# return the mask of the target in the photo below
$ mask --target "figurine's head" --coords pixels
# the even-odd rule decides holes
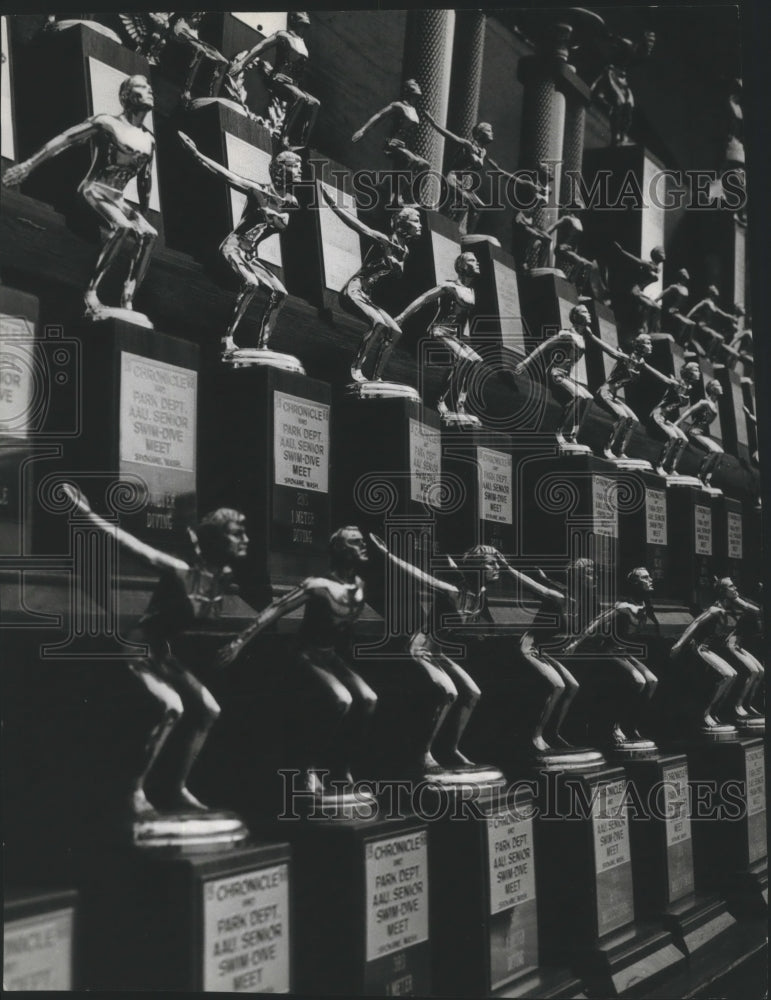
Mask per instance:
[[[631,347],[632,354],[638,357],[647,357],[651,355],[653,349],[652,340],[649,334],[639,334],[633,341]]]
[[[290,150],[285,150],[272,158],[269,169],[271,180],[278,187],[285,188],[292,183],[298,183],[302,177],[302,161],[298,154]]]
[[[456,259],[454,265],[456,273],[460,278],[473,278],[478,276],[480,272],[479,264],[475,254],[467,251],[460,254]]]
[[[302,34],[310,24],[310,20],[307,12],[299,11],[289,11],[287,21],[289,29],[297,34]]]
[[[666,255],[663,246],[656,246],[651,249],[650,255],[651,261],[655,264],[663,263],[666,259]]]
[[[691,361],[686,363],[681,367],[680,374],[683,381],[689,384],[693,384],[697,383],[700,377],[701,373],[699,365],[695,362]]]
[[[146,77],[142,75],[128,76],[121,84],[118,93],[120,102],[124,110],[129,111],[152,110],[154,106],[154,98],[151,86]]]
[[[479,122],[472,128],[472,138],[481,145],[486,146],[493,142],[494,136],[492,126],[486,122]]]
[[[244,558],[247,553],[249,540],[245,528],[246,518],[241,512],[228,508],[220,508],[204,516],[196,528],[195,533],[202,556],[206,562],[219,566],[227,565],[233,561]]]
[[[647,568],[643,567],[636,567],[627,575],[627,583],[633,591],[640,592],[644,594],[648,594],[653,591],[654,587],[653,579]]]
[[[481,569],[484,575],[484,583],[491,583],[499,580],[500,572],[497,549],[488,545],[476,545],[465,552],[459,561],[461,568],[465,571]]]
[[[718,301],[720,297],[720,293],[719,288],[713,284],[707,287],[707,297],[714,301]]]
[[[330,559],[334,568],[355,570],[368,562],[368,556],[366,542],[359,528],[355,526],[344,526],[335,531],[330,538],[329,547]]]
[[[569,322],[575,327],[583,329],[589,326],[591,322],[591,317],[588,309],[586,305],[580,304],[573,307],[569,314]]]
[[[415,79],[411,78],[404,82],[402,91],[403,95],[403,98],[411,102],[422,96],[422,91],[418,83]]]
[[[739,596],[738,588],[730,577],[725,577],[717,581],[716,591],[717,593],[717,599],[730,605],[738,600]]]
[[[708,395],[713,398],[720,398],[723,394],[722,384],[716,379],[711,379],[706,383],[705,390]]]
[[[641,40],[638,44],[638,51],[641,55],[646,57],[651,55],[654,49],[656,40],[656,34],[652,29],[644,32]]]
[[[677,272],[677,277],[678,281],[684,284],[688,284],[690,280],[690,276],[688,271],[684,267]]]
[[[592,559],[585,557],[581,557],[576,559],[568,566],[567,571],[568,579],[574,581],[581,583],[594,583],[595,577],[595,565]]]
[[[406,239],[413,239],[421,235],[422,227],[420,215],[417,209],[404,207],[392,217],[392,228],[395,233]]]

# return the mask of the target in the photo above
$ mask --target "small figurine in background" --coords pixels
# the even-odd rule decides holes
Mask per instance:
[[[174,817],[181,822],[177,831],[166,831],[166,836],[183,840],[190,815],[211,822],[212,834],[231,832],[233,839],[243,839],[248,832],[232,814],[212,813],[187,788],[188,776],[221,710],[211,694],[192,672],[173,655],[170,644],[181,632],[220,617],[223,598],[233,587],[232,564],[246,557],[248,543],[243,514],[225,507],[205,516],[191,534],[196,548],[196,559],[190,564],[149,546],[93,512],[85,497],[75,487],[65,483],[62,488],[77,511],[99,530],[114,537],[123,548],[161,574],[147,609],[127,638],[130,642],[146,645],[147,653],[127,665],[156,709],[156,722],[146,737],[142,761],[126,803],[136,839],[154,840],[153,822]],[[157,786],[151,794],[157,808],[148,799],[145,786],[152,782]]]
[[[264,123],[285,148],[298,149],[307,146],[320,106],[319,100],[302,89],[298,82],[304,72],[309,55],[304,36],[310,24],[308,13],[300,11],[289,11],[287,19],[288,27],[263,39],[249,50],[232,60],[227,71],[228,75],[236,78],[250,68],[259,60],[259,66],[272,99]],[[272,48],[276,52],[276,63],[272,66],[260,58],[261,53]]]
[[[552,242],[550,231],[542,230],[535,225],[534,216],[518,209],[513,220],[513,230],[512,249],[514,258],[519,269],[524,272],[547,266]]]
[[[305,608],[289,670],[293,673],[295,698],[312,708],[314,718],[305,720],[306,759],[303,763],[308,791],[334,799],[349,791],[367,734],[368,725],[377,705],[377,695],[351,667],[352,654],[351,647],[352,627],[365,608],[364,584],[360,576],[368,561],[366,542],[358,528],[347,526],[336,530],[329,540],[330,571],[327,576],[311,577],[261,611],[254,622],[221,651],[217,665],[227,666],[268,626],[296,609]]]
[[[390,124],[390,133],[385,141],[384,152],[393,162],[397,170],[407,172],[411,182],[419,174],[430,169],[429,163],[412,150],[419,124],[419,116],[415,102],[423,95],[419,85],[413,78],[404,82],[401,100],[394,101],[382,108],[369,118],[352,136],[352,142],[358,143],[367,132],[382,120],[388,120]],[[402,205],[415,203],[414,191],[410,190],[411,185],[402,183],[407,178],[400,178],[399,193],[399,202]]]
[[[171,35],[171,13],[163,12],[133,12],[131,13],[119,13],[118,16],[125,32],[134,44],[135,50],[145,57],[151,65],[158,65],[162,53]]]
[[[684,308],[689,298],[689,285],[690,279],[689,272],[684,268],[678,271],[674,282],[663,289],[655,299],[660,309],[659,321],[658,325],[661,331],[671,334],[679,344],[687,347],[690,343],[694,322],[688,319],[684,312]]]
[[[289,222],[289,212],[299,206],[289,187],[301,179],[301,162],[296,153],[287,150],[273,158],[270,165],[270,184],[264,184],[241,177],[200,152],[188,136],[180,132],[179,138],[200,163],[211,172],[221,176],[235,189],[245,194],[247,199],[241,218],[234,231],[226,236],[220,247],[220,253],[242,282],[232,318],[222,339],[222,361],[236,361],[241,352],[234,339],[236,331],[258,291],[267,292],[267,301],[262,315],[256,351],[265,351],[265,363],[270,363],[269,356],[288,363],[291,370],[302,371],[302,365],[289,355],[278,355],[268,350],[268,342],[279,311],[288,294],[280,279],[257,256],[260,243],[269,237],[286,229]],[[248,349],[250,363],[259,363],[259,354]]]
[[[631,66],[649,57],[654,49],[656,37],[654,31],[646,31],[637,43],[613,33],[610,37],[612,51],[610,61],[591,87],[592,97],[608,112],[611,131],[611,142],[613,146],[630,145],[629,132],[633,122],[634,100],[628,77],[628,72]]]
[[[450,426],[480,426],[480,420],[466,412],[467,385],[473,365],[481,363],[482,359],[469,344],[469,316],[475,305],[475,295],[473,286],[480,273],[478,261],[472,252],[463,252],[455,260],[456,279],[450,279],[424,293],[408,306],[394,321],[401,328],[407,319],[429,303],[436,303],[436,312],[428,328],[429,336],[442,342],[453,354],[453,364],[437,402],[436,407],[444,424]]]
[[[322,187],[322,195],[329,206],[344,223],[356,232],[374,242],[367,252],[361,267],[347,282],[341,292],[341,303],[346,310],[354,315],[363,314],[371,325],[363,338],[351,370],[352,380],[359,385],[359,395],[387,395],[391,392],[420,399],[415,391],[397,383],[384,383],[382,378],[388,359],[402,332],[396,321],[383,309],[374,303],[371,296],[379,280],[387,275],[402,273],[411,242],[420,236],[422,230],[420,216],[417,209],[406,207],[393,214],[391,220],[392,236],[368,227],[352,214],[338,206],[333,198]],[[363,369],[371,364],[371,376],[366,376]]]
[[[654,470],[660,475],[666,477],[675,476],[680,458],[688,443],[688,436],[676,422],[682,408],[690,405],[690,395],[691,387],[698,383],[701,375],[700,368],[696,362],[690,361],[681,366],[679,379],[673,379],[667,387],[664,396],[651,413],[651,420],[659,430],[665,434],[667,439]]]
[[[632,343],[629,353],[613,347],[590,333],[591,339],[607,354],[615,359],[616,363],[607,379],[595,393],[594,399],[598,406],[616,418],[609,438],[603,450],[603,456],[617,464],[621,463],[627,466],[650,467],[647,461],[626,458],[626,450],[635,428],[640,422],[636,414],[627,403],[619,397],[620,389],[638,379],[644,372],[653,376],[669,387],[674,388],[678,385],[678,380],[665,375],[647,363],[646,359],[652,352],[652,342],[649,334],[638,335]]]
[[[646,664],[625,652],[624,640],[639,631],[647,619],[658,625],[650,596],[654,588],[652,577],[645,567],[637,567],[630,572],[626,579],[631,599],[616,601],[613,607],[597,616],[564,650],[570,654],[585,652],[600,657],[610,654],[609,663],[620,671],[632,688],[632,696],[626,698],[627,705],[611,722],[610,738],[615,749],[623,752],[648,754],[656,751],[655,744],[641,736],[638,727],[641,714],[657,690],[658,680]]]
[[[695,333],[703,334],[703,341],[693,340],[694,345],[701,355],[713,358],[725,344],[724,335],[714,327],[724,325],[731,331],[731,338],[735,334],[738,324],[736,316],[729,313],[718,306],[720,294],[719,289],[714,285],[710,285],[707,290],[706,297],[694,305],[688,313],[688,319],[695,324]]]
[[[661,305],[643,292],[645,288],[659,279],[661,264],[667,259],[663,247],[657,246],[650,251],[650,258],[647,262],[628,252],[615,241],[613,247],[616,254],[616,263],[612,269],[612,284],[618,304],[614,303],[614,307],[619,315],[628,312],[637,333],[646,333],[660,325]]]
[[[573,369],[585,354],[587,337],[590,330],[591,318],[586,305],[577,305],[570,311],[569,320],[573,328],[564,330],[542,342],[522,361],[514,367],[514,375],[520,375],[529,369],[541,358],[545,359],[548,384],[555,399],[562,404],[563,408],[556,434],[557,443],[561,454],[591,454],[591,448],[577,442],[577,436],[587,404],[592,398],[591,392],[573,377]]]
[[[90,168],[77,190],[108,226],[109,234],[99,256],[93,276],[85,292],[86,317],[93,320],[116,318],[150,328],[153,324],[144,314],[134,311],[134,296],[146,275],[157,233],[145,217],[149,205],[152,186],[152,165],[155,149],[154,135],[144,124],[145,117],[152,111],[154,104],[151,86],[145,76],[130,76],[120,84],[119,97],[123,110],[120,115],[96,114],[50,140],[30,158],[9,168],[3,176],[3,185],[10,187],[21,184],[38,166],[65,151],[88,141],[93,143],[94,153]],[[126,239],[135,242],[123,288],[120,309],[104,305],[99,299],[98,286],[116,260]],[[135,178],[137,183],[139,210],[130,204],[124,194],[126,186]]]
[[[706,453],[697,475],[706,489],[719,494],[719,490],[711,487],[711,480],[724,452],[721,446],[709,436],[709,428],[718,415],[717,401],[723,394],[722,386],[718,380],[714,378],[708,381],[705,387],[706,397],[689,406],[676,421],[678,428],[690,422],[687,431],[688,438]]]
[[[576,288],[580,296],[592,296],[592,273],[596,266],[578,253],[578,246],[584,230],[577,211],[566,211],[560,217],[546,232],[553,237],[555,245],[555,265]]]
[[[50,14],[47,18],[42,30],[46,33],[62,32],[79,25],[87,27],[101,35],[118,44],[122,44],[120,37],[110,28],[98,21],[79,18],[69,19],[59,19],[58,15]]]

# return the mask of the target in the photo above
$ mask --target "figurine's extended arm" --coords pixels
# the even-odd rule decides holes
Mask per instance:
[[[469,147],[472,145],[470,141],[459,136],[440,125],[436,121],[428,111],[422,112],[433,128],[443,136],[461,145]]]
[[[618,242],[614,241],[613,245],[614,249],[628,261],[638,266],[643,265],[644,261],[624,249]]]
[[[531,183],[529,179],[523,178],[502,168],[489,154],[487,157],[487,162],[494,171],[498,172],[508,179],[517,182],[521,182],[525,180],[529,183]],[[537,188],[538,184],[533,185]]]
[[[261,40],[254,46],[238,59],[233,60],[228,69],[229,75],[237,75],[245,71],[260,56],[263,51],[275,46],[278,43],[279,37],[286,32],[279,31]]]
[[[26,160],[8,169],[3,176],[3,185],[10,187],[15,186],[23,182],[33,170],[43,163],[68,149],[81,144],[94,137],[99,130],[99,126],[95,118],[90,118],[70,128],[50,140],[34,154]]]
[[[674,423],[675,426],[681,426],[686,420],[696,416],[709,405],[708,400],[702,399],[688,407],[683,412]]]
[[[556,589],[546,586],[524,573],[512,567],[502,554],[497,553],[497,561],[500,568],[514,578],[522,587],[533,592],[543,599],[549,599],[555,603],[561,605],[566,604],[566,595]]]
[[[645,362],[644,362],[642,366],[647,373],[654,376],[658,380],[664,384],[669,386],[676,387],[679,383],[677,379],[667,375]]]
[[[711,631],[713,621],[720,613],[719,609],[714,606],[705,611],[690,623],[680,637],[673,645],[670,651],[670,657],[674,659],[679,656],[686,647],[698,642],[702,636]]]
[[[123,547],[134,555],[150,564],[155,569],[172,569],[176,571],[184,572],[189,569],[188,563],[160,551],[142,542],[120,527],[107,521],[92,511],[86,498],[76,487],[68,483],[62,483],[62,489],[80,513],[87,517],[90,522],[104,532],[113,536]]]
[[[344,223],[364,237],[369,238],[379,243],[384,246],[389,245],[391,241],[387,234],[369,227],[362,223],[358,218],[336,204],[334,200],[322,186],[321,190],[322,196],[332,210]]]
[[[392,102],[375,113],[352,135],[352,142],[357,142],[376,124],[382,119],[393,113],[396,108],[396,102]]]
[[[746,416],[753,424],[757,425],[757,418],[756,414],[745,405],[743,405],[743,409]]]
[[[313,578],[308,578],[298,587],[285,595],[275,600],[258,614],[253,623],[244,630],[234,639],[219,650],[215,658],[215,666],[224,667],[230,664],[252,640],[271,624],[292,611],[300,607],[307,602],[311,595],[313,582]]]
[[[520,362],[514,368],[514,374],[522,374],[535,360],[564,339],[564,334],[560,332],[548,338],[540,344],[532,351]]]
[[[183,143],[206,169],[225,178],[231,186],[243,193],[248,193],[252,191],[267,192],[267,186],[247,179],[236,174],[199,151],[192,139],[182,132],[177,132],[178,136]]]
[[[628,618],[630,613],[628,605],[619,603],[596,616],[580,633],[573,641],[566,646],[564,652],[572,653],[587,639],[594,636],[608,633],[613,623],[617,621],[622,622],[624,618]]]
[[[598,345],[601,349],[605,353],[617,360],[628,360],[629,356],[624,352],[604,342],[587,328],[587,336]]]
[[[370,538],[375,545],[389,560],[393,564],[406,573],[427,591],[439,591],[454,597],[458,597],[460,592],[456,586],[440,580],[424,572],[412,564],[393,555],[388,549],[384,541],[374,534],[370,533]]]
[[[448,286],[451,282],[446,283],[435,287],[425,292],[408,305],[395,319],[396,324],[401,327],[404,321],[416,313],[427,304],[439,300],[448,290]]]

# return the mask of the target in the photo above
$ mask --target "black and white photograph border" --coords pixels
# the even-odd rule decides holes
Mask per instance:
[[[2,694],[3,988],[9,990],[289,993],[297,995],[761,1000],[767,993],[767,865],[764,666],[768,583],[762,517],[770,492],[767,460],[769,346],[758,332],[769,324],[768,39],[771,13],[757,0],[735,3],[518,3],[504,7],[228,12],[3,12],[0,99],[0,632]]]

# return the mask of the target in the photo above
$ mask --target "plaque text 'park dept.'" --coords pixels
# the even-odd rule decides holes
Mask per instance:
[[[276,485],[326,494],[329,489],[329,425],[330,409],[328,405],[274,390],[274,481]]]
[[[623,926],[634,918],[630,841],[627,815],[624,803],[625,797],[625,780],[601,784],[592,807],[592,820],[597,900],[597,931],[600,935]]]
[[[30,420],[37,398],[44,387],[42,373],[37,370],[35,356],[36,347],[33,324],[25,318],[0,313],[0,436],[22,438],[28,437]]]
[[[479,447],[477,451],[477,459],[480,471],[479,487],[480,491],[480,511],[482,520],[507,524],[513,524],[512,473],[512,456],[490,449]]]
[[[690,818],[689,811],[688,774],[687,763],[662,769],[663,806],[665,821],[669,897],[670,903],[685,896],[694,891],[694,881]]]
[[[742,514],[735,511],[727,511],[726,515],[727,519],[727,534],[728,558],[740,560],[743,558],[743,544],[742,521]]]
[[[366,842],[365,849],[366,926],[366,961],[371,962],[391,953],[428,941],[428,888],[427,833],[423,830],[390,838]]]
[[[667,545],[667,519],[666,496],[665,491],[647,488],[645,496],[646,530],[646,540],[649,545]]]
[[[441,455],[440,432],[425,425],[418,420],[410,418],[409,425],[410,500],[421,503],[427,502],[427,493],[433,484],[439,483],[441,471]]]
[[[711,508],[699,504],[695,504],[694,512],[695,551],[697,555],[712,556],[712,513]]]
[[[73,910],[68,908],[8,922],[4,925],[3,987],[5,991],[40,991],[71,990],[72,983]]]
[[[288,993],[290,988],[289,897],[289,873],[287,864],[280,864],[272,867],[207,881],[203,885],[203,991],[210,992]]]
[[[747,749],[745,760],[747,796],[747,813],[749,858],[750,864],[767,856],[766,827],[765,761],[763,747]]]
[[[174,365],[148,359],[122,350],[121,356],[120,411],[120,454],[121,466],[128,464],[194,473],[195,469],[197,372]]]

